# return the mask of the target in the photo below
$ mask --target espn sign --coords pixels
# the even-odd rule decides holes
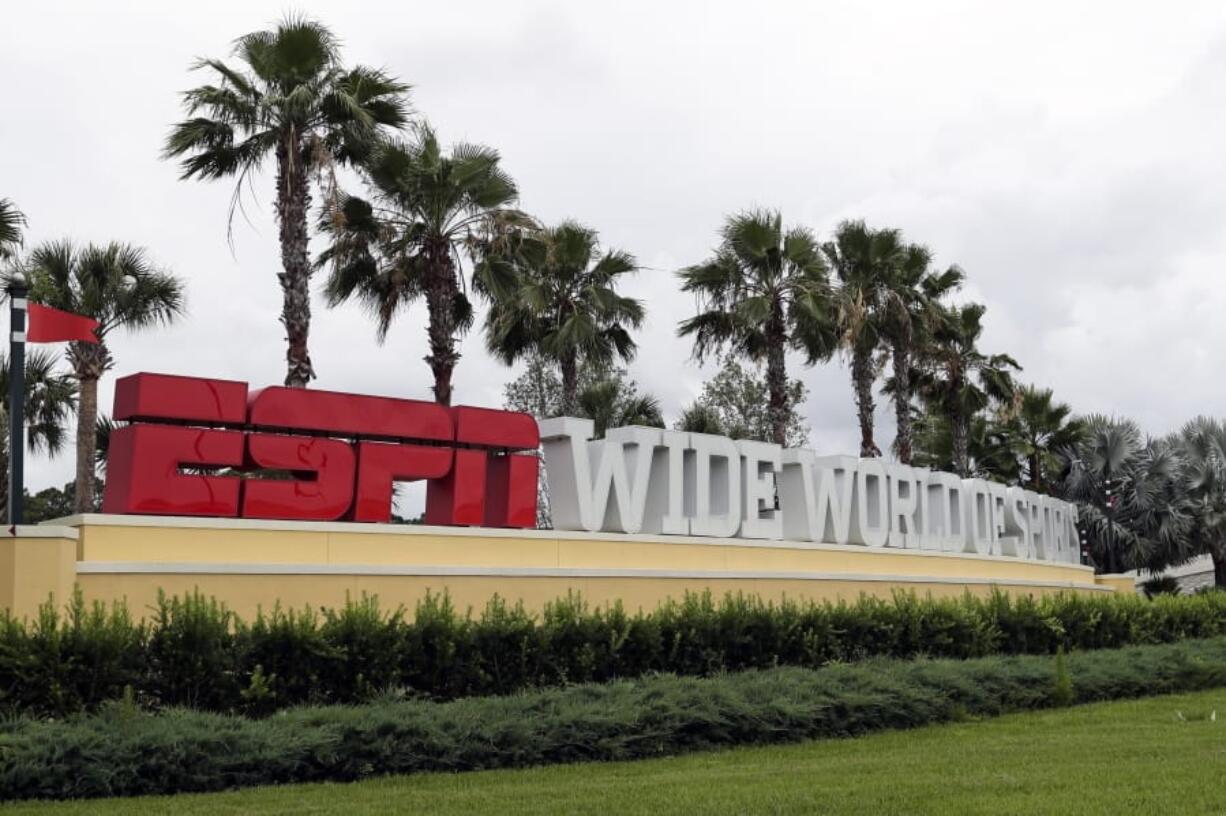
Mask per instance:
[[[111,432],[102,512],[322,521],[389,522],[394,481],[427,481],[425,521],[430,524],[526,528],[536,527],[538,460],[532,453],[540,444],[536,420],[528,414],[470,407],[446,407],[430,402],[279,387],[250,391],[244,382],[142,373],[117,380],[113,418],[128,424]],[[267,476],[273,470],[285,478]]]

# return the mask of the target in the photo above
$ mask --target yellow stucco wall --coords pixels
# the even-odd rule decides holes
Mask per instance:
[[[33,616],[40,605],[49,599],[66,600],[71,595],[76,577],[76,535],[72,529],[62,528],[41,529],[23,526],[16,529],[17,534],[0,537],[0,608],[10,609],[20,616]]]
[[[147,575],[83,575],[80,583],[87,598],[124,598],[134,613],[147,612],[154,604],[159,586],[172,595],[196,591],[223,599],[228,606],[248,620],[260,609],[269,610],[278,599],[283,608],[335,607],[368,594],[377,596],[381,607],[389,610],[401,605],[410,612],[429,591],[437,595],[446,591],[457,608],[479,612],[493,596],[522,601],[528,609],[539,610],[547,603],[576,590],[592,606],[609,606],[619,600],[630,611],[655,609],[665,598],[681,599],[687,591],[709,590],[719,599],[726,593],[742,593],[773,599],[854,600],[862,595],[889,597],[895,589],[903,588],[934,597],[959,597],[965,592],[985,596],[994,585],[913,582],[905,584],[845,580],[793,581],[782,579],[691,579],[583,577],[579,578],[462,576],[458,577],[418,576],[349,576],[163,575],[154,583]],[[1070,590],[1066,588],[998,585],[1003,590],[1038,595]]]
[[[172,595],[198,590],[221,599],[246,618],[279,602],[283,607],[334,606],[366,594],[378,595],[384,607],[412,607],[428,592],[448,592],[457,606],[480,609],[494,595],[535,608],[575,590],[595,606],[620,601],[629,609],[652,609],[667,597],[680,598],[688,591],[741,592],[771,599],[853,599],[863,594],[887,597],[898,588],[936,596],[989,593],[993,588],[1034,595],[1062,591],[1097,593],[1125,590],[1122,581],[1098,582],[1088,566],[1007,558],[788,542],[444,528],[413,526],[205,520],[90,515],[69,517],[40,529],[43,539],[17,538],[0,550],[0,603],[20,614],[29,614],[51,592],[65,598],[76,580],[87,600],[125,600],[138,615],[154,604],[159,588]],[[56,528],[65,532],[59,538],[46,539]],[[53,554],[45,541],[59,541]]]
[[[1095,582],[1101,586],[1108,587],[1117,592],[1128,593],[1134,593],[1137,591],[1135,578],[1130,575],[1122,574],[1107,574],[1095,576]]]

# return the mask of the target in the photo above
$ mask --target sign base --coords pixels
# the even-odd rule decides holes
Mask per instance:
[[[887,598],[898,589],[936,597],[989,594],[994,589],[1027,596],[1069,591],[1090,594],[1131,591],[1130,582],[1118,576],[1095,576],[1088,566],[1014,558],[779,541],[380,524],[294,522],[87,514],[20,529],[0,541],[0,603],[18,616],[31,616],[50,595],[63,604],[75,581],[88,602],[125,600],[135,616],[147,615],[160,589],[173,596],[198,591],[217,598],[247,620],[279,603],[283,608],[336,607],[364,595],[375,595],[386,610],[402,605],[410,612],[427,593],[448,593],[457,608],[479,610],[495,595],[535,610],[573,590],[595,607],[621,602],[628,611],[653,609],[668,598],[681,599],[687,592],[742,593],[770,600],[854,600],[863,594]]]

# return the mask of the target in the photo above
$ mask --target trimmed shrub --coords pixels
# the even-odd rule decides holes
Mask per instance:
[[[1211,640],[1066,655],[980,658],[967,660],[877,659],[815,670],[790,667],[699,678],[656,675],[634,680],[439,703],[422,700],[294,709],[263,720],[179,709],[152,715],[129,703],[109,703],[96,714],[52,722],[23,719],[0,722],[0,798],[69,798],[209,791],[247,786],[330,780],[349,781],[378,775],[522,767],[561,762],[640,759],[724,746],[762,744],[845,736],[1068,704],[1226,686],[1226,637]]]
[[[148,622],[136,622],[123,606],[85,605],[78,593],[62,612],[46,605],[35,620],[20,621],[0,616],[0,714],[60,717],[97,708],[130,688],[138,705],[151,708],[178,706],[262,716],[295,704],[364,703],[388,692],[439,701],[543,687],[639,677],[654,672],[699,676],[779,666],[815,667],[880,657],[972,658],[992,655],[1051,654],[1226,635],[1226,593],[1157,597],[1068,595],[934,599],[899,592],[892,600],[863,597],[852,603],[765,602],[753,596],[692,594],[648,612],[629,613],[621,606],[591,608],[575,593],[549,604],[539,616],[495,597],[479,613],[457,610],[447,595],[428,595],[410,616],[402,609],[383,612],[374,598],[364,597],[337,609],[286,610],[278,606],[247,624],[215,600],[194,593],[182,598],[161,597]]]

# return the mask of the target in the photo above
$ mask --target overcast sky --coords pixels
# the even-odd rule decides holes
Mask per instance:
[[[1012,353],[1025,367],[1023,379],[1051,387],[1077,410],[1134,416],[1151,434],[1166,433],[1197,413],[1225,415],[1221,354],[1226,342],[1226,8],[1220,3],[739,2],[297,3],[343,38],[346,61],[381,66],[413,85],[413,104],[446,141],[476,141],[496,147],[522,190],[522,206],[548,223],[574,217],[598,229],[606,245],[634,252],[645,268],[628,288],[650,309],[632,373],[645,390],[658,395],[670,420],[698,394],[705,376],[674,329],[695,305],[677,290],[673,271],[708,255],[725,214],[753,206],[771,207],[824,236],[844,217],[896,227],[969,275],[965,295],[988,304],[983,349]],[[31,220],[27,240],[127,241],[147,247],[158,262],[188,281],[189,317],[171,329],[114,338],[116,369],[102,384],[101,406],[109,408],[114,377],[142,370],[242,379],[258,386],[283,380],[284,354],[271,174],[258,179],[231,251],[225,239],[229,183],[185,183],[158,154],[169,125],[181,117],[179,92],[206,79],[187,70],[196,56],[226,57],[235,36],[270,25],[288,7],[280,2],[44,3],[6,3],[0,28],[0,71],[6,90],[0,122],[0,196],[13,199]],[[382,346],[356,306],[327,310],[317,298],[310,346],[322,388],[429,399],[423,305],[402,316]],[[848,370],[840,361],[795,371],[811,388],[807,409],[815,449],[853,454],[858,448]],[[477,333],[466,339],[456,378],[456,402],[495,407],[512,372],[486,357]],[[72,450],[53,461],[36,458],[26,467],[31,489],[71,479]],[[878,422],[883,449],[893,436],[892,416],[882,400]]]

